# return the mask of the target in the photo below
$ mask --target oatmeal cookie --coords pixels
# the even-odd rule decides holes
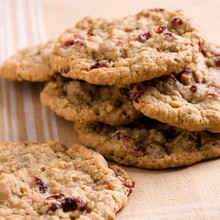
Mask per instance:
[[[139,82],[161,76],[175,71],[179,71],[186,66],[196,60],[203,41],[199,29],[193,20],[189,18],[180,10],[172,12],[162,9],[151,9],[144,10],[136,14],[118,19],[108,19],[87,17],[77,23],[74,27],[67,30],[61,35],[50,58],[51,64],[55,71],[60,72],[63,76],[86,81],[93,84],[107,85],[128,84]]]
[[[189,166],[200,161],[218,157],[220,157],[220,134],[217,134],[203,131],[199,132],[192,132],[176,128],[147,118],[144,118],[129,125],[119,126],[112,126],[101,123],[86,124],[78,122],[74,125],[77,132],[82,143],[100,153],[105,157],[120,164],[149,169],[160,169],[184,166]]]
[[[0,216],[5,219],[66,219],[94,219],[114,219],[117,212],[127,204],[127,197],[132,191],[135,183],[128,177],[124,170],[115,166],[109,168],[103,157],[99,154],[82,146],[74,145],[68,149],[66,146],[51,141],[47,143],[31,143],[9,142],[0,144]]]
[[[41,94],[41,102],[59,115],[70,121],[76,121],[93,122],[98,121],[113,125],[125,124],[130,122],[139,117],[142,114],[133,108],[131,102],[121,96],[118,88],[109,86],[92,85],[82,81],[76,80],[68,80],[62,79],[60,80],[52,81],[47,84]]]
[[[25,48],[25,49],[20,50],[14,55],[4,62],[0,70],[0,76],[7,78],[7,79],[20,81],[24,80],[28,81],[39,82],[49,81],[53,72],[49,63],[49,57],[54,47],[55,43],[55,41],[48,41],[47,43]]]
[[[121,92],[131,100],[132,100],[134,107],[145,115],[149,117],[179,128],[195,131],[207,130],[213,132],[220,132],[220,54],[219,47],[212,45],[207,45],[203,49],[197,64],[193,64],[179,72],[160,77],[160,78],[132,85],[128,88],[121,88]]]

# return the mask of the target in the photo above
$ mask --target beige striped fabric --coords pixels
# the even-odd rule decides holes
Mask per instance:
[[[220,6],[220,2],[216,0],[203,1],[195,0],[181,0],[177,1],[169,0],[138,0],[134,1],[122,0],[92,0],[0,0],[0,64],[17,50],[31,44],[36,44],[58,36],[64,30],[78,20],[86,15],[114,17],[134,13],[145,7],[164,7],[172,9],[183,8],[195,17],[199,18],[208,37],[212,41],[216,43],[219,39],[220,27],[219,23],[220,17],[219,12]],[[214,160],[205,162],[187,168],[157,171],[147,170],[125,167],[127,171],[136,181],[136,190],[130,195],[128,205],[119,213],[117,219],[121,220],[192,219],[220,219],[220,188],[218,185],[220,182],[220,160]],[[42,83],[15,82],[3,79],[0,79],[0,141],[16,140],[25,141],[35,141],[40,142],[54,139],[69,146],[73,143],[79,143],[78,139],[73,129],[72,123],[66,121],[45,108],[40,104],[39,95],[43,87]]]
[[[43,87],[44,84],[23,82],[25,83],[7,81],[9,80],[0,79],[0,125],[0,141],[7,140],[19,140],[42,141],[53,139],[63,142],[70,145],[76,138],[73,134],[72,124],[65,121],[57,117],[50,111],[44,108],[40,103],[39,98],[39,94]],[[1,63],[18,49],[25,47],[28,45],[46,41],[43,10],[42,7],[42,1],[28,0],[0,0],[0,51],[0,63]]]

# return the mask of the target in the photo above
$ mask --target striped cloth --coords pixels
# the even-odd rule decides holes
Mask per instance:
[[[72,123],[67,122],[55,116],[51,111],[47,110],[40,104],[39,97],[40,92],[43,88],[43,84],[22,83],[0,79],[0,141],[15,140],[46,141],[52,139],[65,143],[70,145],[77,137],[71,133],[73,133]],[[27,46],[31,44],[37,44],[40,42],[45,42],[46,40],[44,21],[44,17],[41,0],[0,0],[0,63],[13,54],[16,50]]]
[[[212,161],[201,163],[191,167],[182,169],[176,169],[161,171],[152,171],[133,168],[125,168],[130,175],[136,180],[136,187],[135,192],[130,195],[128,204],[118,215],[118,220],[190,219],[220,219],[220,188],[218,184],[220,181],[220,173],[218,169],[220,166],[220,160],[212,160]],[[60,27],[64,30],[69,21],[65,18],[73,16],[74,19],[79,19],[86,14],[92,14],[95,16],[105,15],[114,16],[119,14],[118,8],[124,9],[124,16],[130,12],[135,12],[141,8],[148,6],[157,6],[149,0],[139,0],[139,6],[136,4],[125,4],[125,0],[117,1],[117,10],[114,10],[115,6],[112,0],[101,1],[97,0],[90,1],[84,0],[0,0],[0,64],[17,50],[31,44],[36,44],[47,40],[46,31],[50,37],[51,33],[55,33],[54,28]],[[16,140],[27,141],[25,140],[41,142],[54,139],[69,146],[73,143],[79,143],[71,123],[57,116],[53,113],[45,108],[40,104],[39,95],[43,87],[42,83],[15,82],[0,79],[0,141]],[[157,4],[165,5],[167,4],[173,8],[180,8],[184,6],[208,22],[209,21],[212,26],[216,20],[210,16],[203,15],[203,11],[211,7],[214,11],[220,8],[220,4],[216,0],[204,1],[195,0],[191,1],[180,0],[178,6],[174,5],[174,1],[170,0],[165,1],[157,0]],[[196,10],[197,6],[201,3],[200,10]],[[192,5],[188,8],[187,2]],[[209,25],[204,22],[204,27]],[[49,11],[50,17],[46,16]]]

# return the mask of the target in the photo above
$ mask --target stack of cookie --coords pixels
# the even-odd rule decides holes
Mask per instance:
[[[138,14],[117,19],[108,19],[87,17],[80,21],[73,27],[65,31],[56,42],[52,43],[47,53],[43,53],[45,47],[40,47],[32,57],[32,62],[38,60],[38,66],[46,65],[51,71],[45,72],[45,80],[52,77],[45,87],[41,94],[41,102],[59,115],[75,123],[75,128],[83,144],[100,153],[108,159],[124,165],[130,165],[143,168],[158,169],[188,165],[204,160],[220,156],[220,87],[220,48],[205,41],[196,23],[179,10],[172,12],[162,9],[141,10]],[[14,66],[14,75],[22,80],[26,73],[23,68],[19,68],[22,62],[16,62],[12,59],[7,62]],[[2,68],[2,75],[9,76],[5,64]],[[42,54],[46,54],[46,58],[42,58]]]
[[[85,18],[62,34],[56,44],[50,59],[53,69],[61,75],[58,80],[48,83],[41,95],[42,103],[60,115],[69,120],[75,121],[75,128],[81,141],[87,146],[99,152],[107,158],[121,164],[154,169],[190,165],[201,160],[220,156],[220,136],[215,132],[220,132],[220,95],[218,75],[220,70],[219,48],[204,41],[203,37],[194,21],[186,16],[182,11],[171,12],[161,9],[144,10],[135,15],[111,20],[103,19]]]

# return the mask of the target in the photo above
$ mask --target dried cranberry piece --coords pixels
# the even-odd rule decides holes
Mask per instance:
[[[122,184],[128,189],[128,196],[131,194],[135,186],[135,181],[130,182],[132,183],[126,183],[126,182]]]
[[[93,29],[89,29],[87,33],[88,36],[96,36]]]
[[[60,72],[63,73],[68,73],[70,71],[70,67],[64,67],[60,69]]]
[[[77,200],[75,199],[70,198],[66,198],[65,197],[64,202],[61,203],[63,211],[66,212],[73,211],[77,209]]]
[[[171,22],[171,28],[176,28],[178,26],[183,24],[183,23],[182,19],[178,18],[174,18]]]
[[[166,78],[168,78],[168,82],[171,84],[174,84],[178,82],[177,78],[173,75],[170,75]]]
[[[46,200],[56,199],[57,200],[64,198],[66,196],[63,194],[57,194],[53,195],[49,197],[46,198]]]
[[[220,57],[216,58],[214,62],[216,67],[220,67],[220,58],[218,58]]]
[[[118,46],[122,46],[124,43],[124,42],[119,40],[116,45]]]
[[[193,84],[190,88],[190,91],[194,93],[197,91],[197,87],[194,85]]]
[[[157,33],[161,34],[162,33],[163,33],[168,29],[164,26],[159,26],[157,29]]]
[[[187,67],[188,68],[183,69],[179,74],[184,74],[189,75],[193,73],[192,69],[191,69]]]
[[[132,100],[137,103],[139,103],[139,99],[142,95],[144,93],[141,88],[142,87],[136,87],[135,89],[131,91],[130,98]]]
[[[42,193],[46,193],[46,191],[50,191],[50,189],[48,185],[43,181],[40,179],[36,177],[35,178],[35,182],[39,187],[39,191]]]
[[[49,207],[48,208],[46,212],[46,214],[53,214],[57,209],[61,209],[62,207],[60,204],[56,203],[51,203],[53,204]]]
[[[64,42],[64,45],[67,47],[74,45],[86,46],[86,44],[85,43],[81,41],[81,40],[85,39],[79,34],[74,34],[71,39],[68,39],[68,40]]]
[[[199,52],[202,52],[203,50],[203,45],[200,41],[198,44],[199,48]]]
[[[215,87],[209,86],[208,87],[208,95],[209,95],[215,98],[218,97],[220,97],[220,90]]]
[[[83,211],[86,210],[86,205],[83,201],[79,199],[75,199],[77,203],[77,208],[79,211]]]
[[[168,31],[164,33],[164,35],[172,37],[174,37],[174,36],[170,31],[169,33]]]
[[[71,198],[67,198],[69,197],[65,198],[63,202],[61,203],[63,211],[66,212],[73,211],[77,209],[81,211],[84,211],[86,209],[86,205],[83,201],[78,198],[73,199]]]
[[[68,40],[63,44],[66,46],[78,45],[82,46],[86,46],[87,45],[83,42],[76,40],[78,41],[76,41],[72,39],[73,40]]]
[[[65,40],[64,45],[68,47],[69,46],[71,46],[75,44],[75,41],[72,39],[70,39],[66,41]]]
[[[90,70],[98,68],[106,68],[109,66],[105,63],[97,63],[99,62],[96,63],[90,67]]]
[[[144,42],[152,37],[153,33],[150,29],[149,31],[143,34],[138,35],[137,40],[143,43]]]
[[[187,67],[187,68],[184,69],[175,75],[177,80],[179,81],[179,82],[184,84],[184,81],[182,77],[184,77],[185,74],[185,76],[188,75],[194,74],[193,73],[192,69],[191,69]]]

